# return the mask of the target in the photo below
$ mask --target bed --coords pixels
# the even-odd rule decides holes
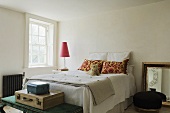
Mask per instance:
[[[100,74],[100,76],[93,76],[89,75],[86,71],[79,70],[71,71],[61,72],[57,74],[51,74],[37,75],[30,78],[28,80],[25,84],[32,82],[38,81],[42,81],[46,82],[50,84],[50,90],[60,90],[64,92],[65,98],[65,102],[71,104],[77,105],[83,107],[83,113],[123,113],[124,111],[131,102],[131,97],[135,94],[136,90],[134,75],[133,76],[132,70],[133,66],[129,66],[128,69],[131,71],[129,71],[125,74],[120,73],[118,74]],[[89,88],[87,84],[91,83],[95,83],[98,81],[104,81],[105,79],[109,79],[114,93],[113,93],[106,97],[98,103],[94,105],[95,97],[93,91]],[[101,89],[101,94],[105,95],[105,90]],[[100,87],[99,85],[99,89],[100,91]]]

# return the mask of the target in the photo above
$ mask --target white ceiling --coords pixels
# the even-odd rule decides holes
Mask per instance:
[[[6,8],[22,12],[26,12],[44,17],[59,21],[68,20],[78,18],[86,17],[86,16],[98,14],[107,12],[115,10],[120,9],[137,6],[147,4],[162,1],[164,0],[0,0],[0,6]]]

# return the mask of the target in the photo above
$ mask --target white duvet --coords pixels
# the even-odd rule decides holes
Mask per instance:
[[[136,90],[135,81],[133,75],[129,74],[130,75],[122,74],[100,74],[100,76],[93,76],[86,74],[86,72],[78,70],[74,71],[72,71],[62,72],[58,74],[51,74],[39,75],[31,77],[30,79],[39,79],[56,81],[73,83],[82,84],[84,84],[98,80],[105,79],[103,78],[109,77],[113,85],[113,87],[115,91],[115,95],[111,96],[101,103],[95,106],[93,104],[93,99],[90,90],[86,87],[78,87],[67,85],[61,84],[57,84],[54,82],[49,82],[50,84],[50,89],[53,90],[60,90],[64,92],[65,98],[65,102],[67,103],[74,104],[79,106],[83,106],[83,113],[105,113],[121,102],[125,101],[126,98],[128,98],[134,94]],[[36,80],[29,80],[28,83],[34,81]]]

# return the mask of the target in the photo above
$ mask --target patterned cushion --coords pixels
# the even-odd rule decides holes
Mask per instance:
[[[102,68],[103,62],[102,60],[89,60],[85,59],[81,66],[78,70],[87,71],[89,71],[91,68],[90,67],[92,63],[95,64],[99,65],[98,66],[98,69],[100,73]]]
[[[78,70],[87,71],[89,71],[90,70],[91,60],[89,60],[85,59],[81,66]]]
[[[103,62],[103,65],[101,73],[104,74],[114,73],[115,74],[122,73],[126,74],[127,66],[127,64],[129,60],[127,59],[122,62],[108,61]]]

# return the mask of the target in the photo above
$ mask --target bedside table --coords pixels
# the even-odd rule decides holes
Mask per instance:
[[[59,73],[63,71],[68,71],[70,69],[55,69],[57,70],[52,70],[53,74],[55,74]]]
[[[59,69],[56,70],[52,70],[53,75],[54,74],[57,74],[61,72],[61,70],[57,70]]]
[[[64,68],[59,70],[63,71],[68,71],[70,69]]]

